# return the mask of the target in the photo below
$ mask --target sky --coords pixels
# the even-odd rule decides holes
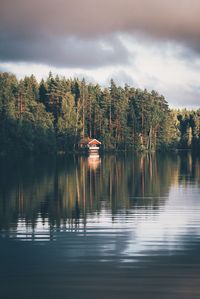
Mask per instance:
[[[126,83],[137,88],[146,88],[150,90],[154,89],[165,96],[171,107],[179,107],[196,108],[200,106],[200,0],[41,0],[0,0],[0,71],[14,72],[19,78],[33,74],[39,79],[47,77],[50,70],[55,74],[63,75],[67,77],[75,77],[84,78],[89,82],[97,82],[103,86],[108,86],[112,77],[121,87]]]

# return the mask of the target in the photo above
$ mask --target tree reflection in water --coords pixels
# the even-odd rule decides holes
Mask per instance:
[[[111,221],[115,222],[119,214],[123,211],[126,215],[145,208],[153,212],[165,205],[171,186],[181,183],[186,184],[188,180],[197,180],[200,184],[200,163],[198,158],[186,152],[180,155],[131,155],[106,155],[101,157],[97,156],[73,156],[66,158],[36,160],[30,159],[19,161],[1,161],[0,180],[0,230],[6,235],[12,237],[30,238],[34,239],[35,234],[40,235],[41,240],[54,240],[54,230],[69,231],[87,230],[88,219],[97,219],[102,212],[110,213]]]

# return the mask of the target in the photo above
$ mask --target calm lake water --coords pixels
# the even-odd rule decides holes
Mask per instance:
[[[108,155],[100,157],[74,157],[54,159],[29,159],[21,161],[0,161],[0,299],[23,298],[27,299],[100,298],[118,299],[123,298],[186,299],[200,298],[200,160],[189,153],[168,155],[128,155],[124,156]]]

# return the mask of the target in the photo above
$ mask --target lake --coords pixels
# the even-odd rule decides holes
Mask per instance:
[[[93,156],[73,156],[56,158],[13,160],[4,159],[0,161],[0,298],[50,299],[77,298],[104,298],[115,299],[122,298],[187,299],[200,298],[200,159],[186,152],[176,154],[139,155],[134,154]]]

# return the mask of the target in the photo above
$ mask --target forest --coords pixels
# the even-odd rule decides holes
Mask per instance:
[[[40,154],[45,153],[65,153],[77,151],[80,139],[84,137],[96,138],[102,142],[102,150],[109,151],[126,151],[130,150],[143,151],[159,151],[179,149],[191,149],[197,153],[200,149],[200,109],[194,110],[179,109],[175,110],[170,109],[167,100],[156,91],[143,90],[126,85],[124,87],[118,86],[112,79],[109,86],[105,88],[97,84],[87,83],[84,79],[59,77],[49,73],[49,77],[38,82],[34,75],[18,80],[14,74],[3,72],[0,75],[0,155],[20,153]]]

